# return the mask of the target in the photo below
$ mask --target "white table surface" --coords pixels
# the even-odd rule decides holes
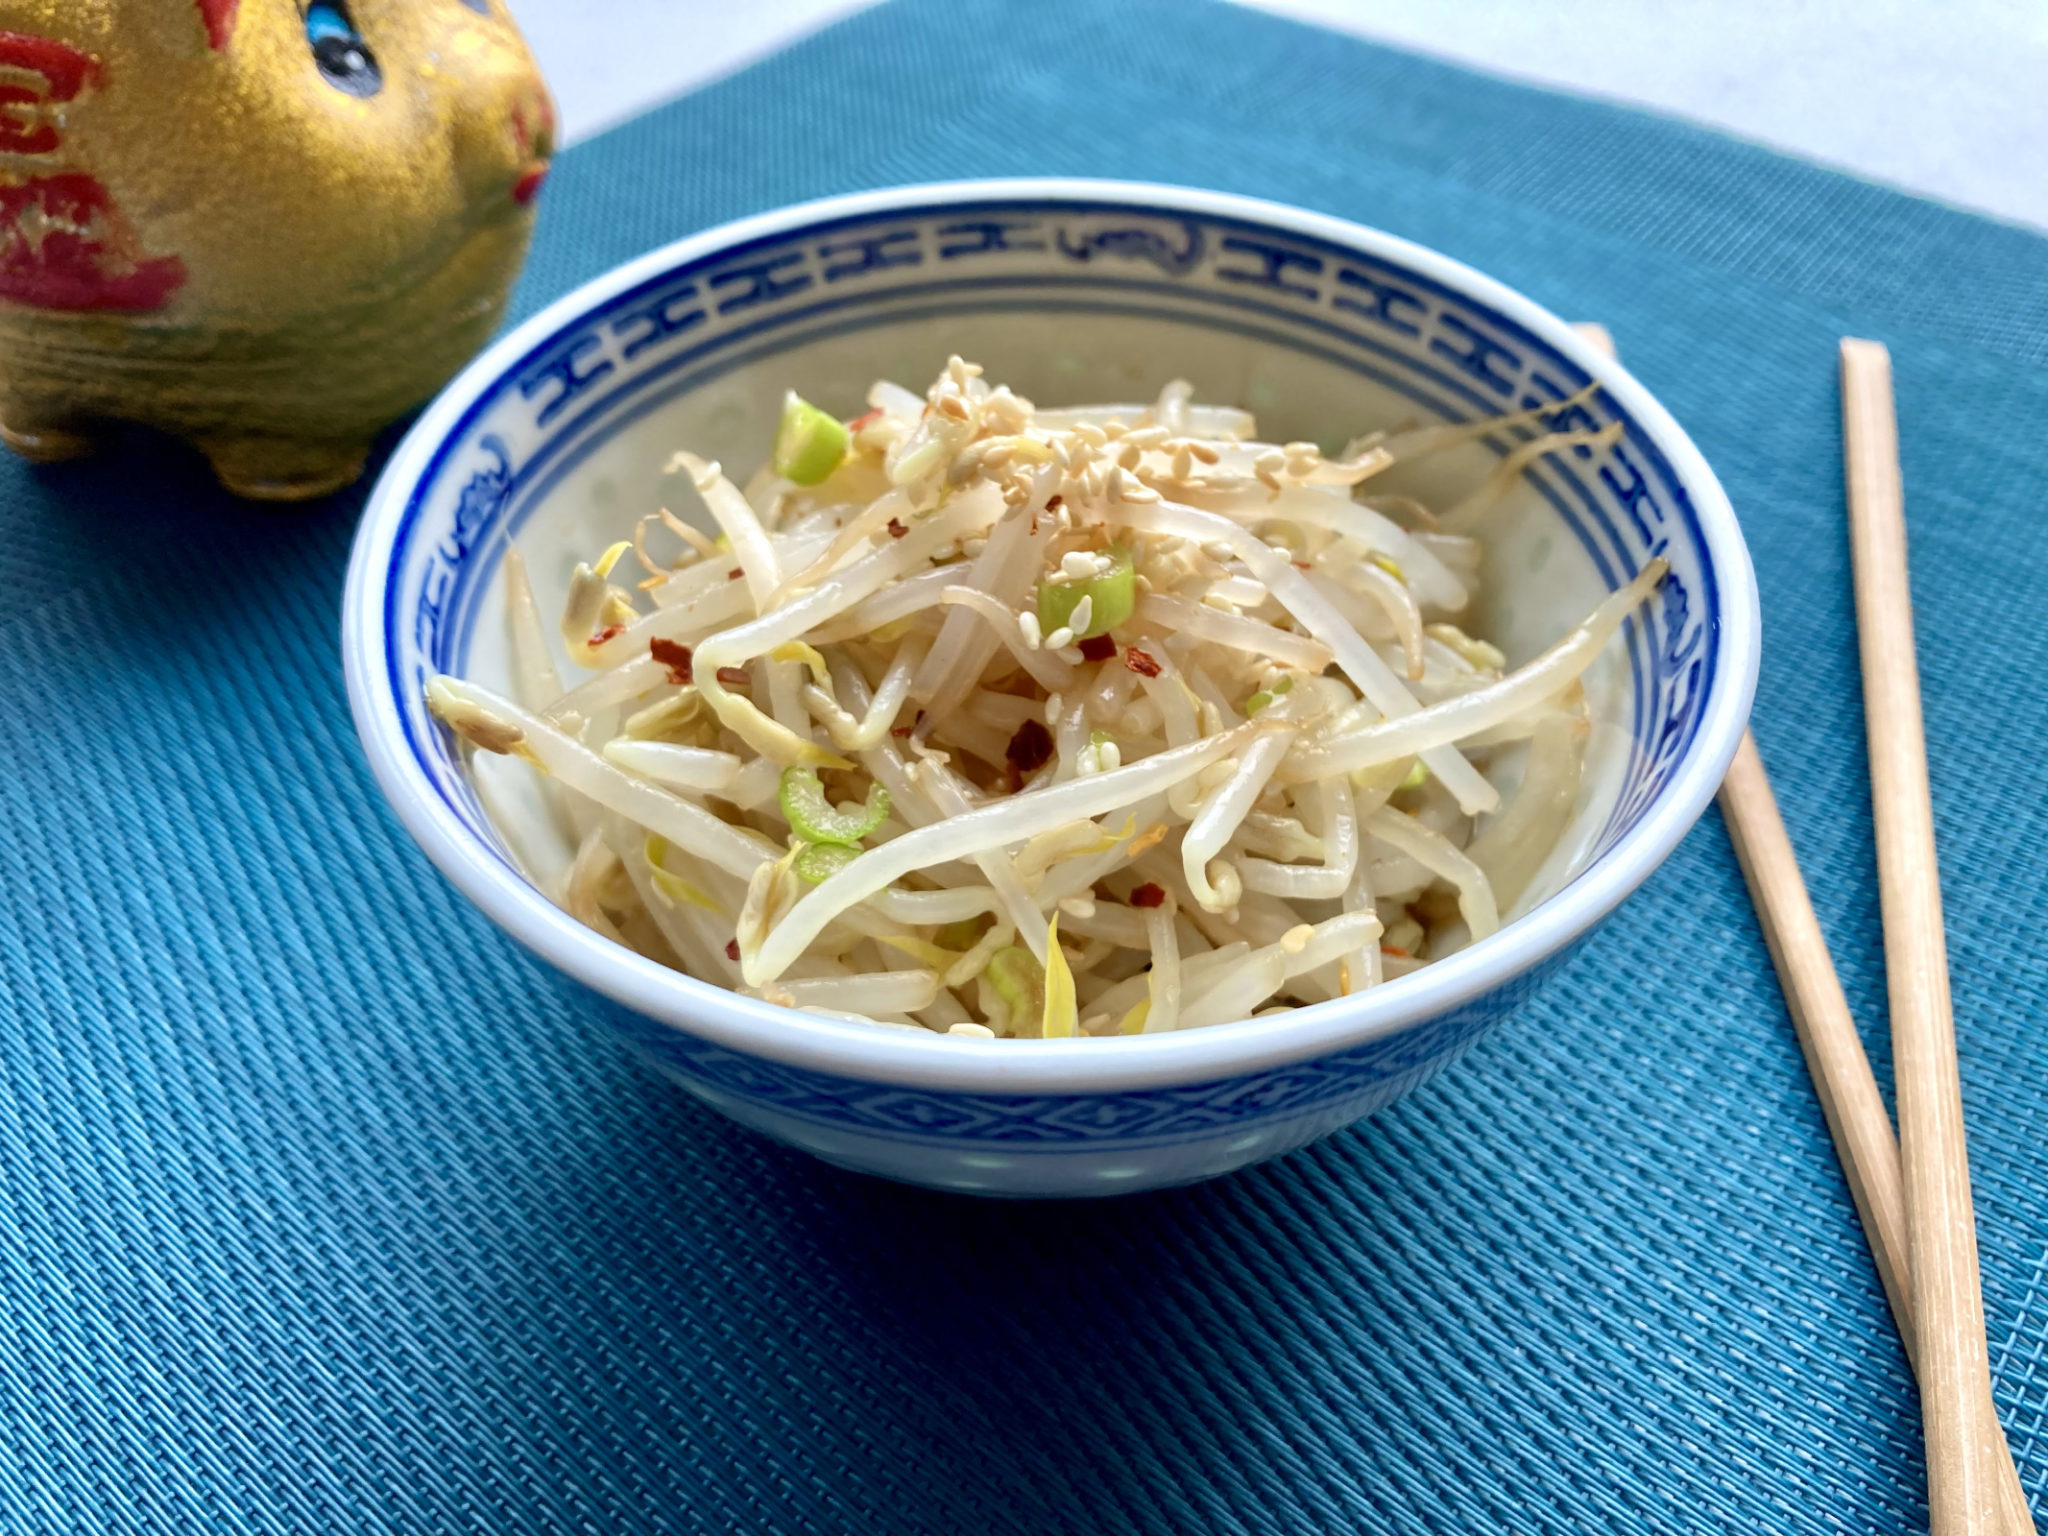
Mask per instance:
[[[1265,8],[1510,76],[1660,110],[1974,210],[2048,230],[2048,0],[1251,0]],[[858,8],[864,0],[510,0],[560,99],[566,136],[572,141],[751,62]]]

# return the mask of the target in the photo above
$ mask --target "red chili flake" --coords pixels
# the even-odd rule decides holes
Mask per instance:
[[[892,538],[900,539],[906,536],[909,530],[899,519],[892,517],[887,524],[887,531]]]
[[[1029,774],[1044,766],[1053,755],[1053,739],[1046,726],[1037,719],[1027,719],[1018,728],[1006,748],[1006,760],[1021,774]]]
[[[716,676],[719,682],[729,687],[748,686],[751,682],[751,676],[745,669],[738,667],[722,667],[717,669]]]
[[[1124,654],[1124,664],[1127,669],[1143,677],[1156,677],[1162,674],[1161,664],[1149,654],[1135,646],[1127,648]]]
[[[1382,954],[1404,959],[1411,958],[1409,953],[1404,947],[1389,945],[1381,945]]]
[[[1056,512],[1063,504],[1063,496],[1054,493],[1048,500],[1046,507],[1046,512]]]
[[[619,623],[615,623],[606,626],[592,635],[588,644],[593,647],[602,645],[621,634],[625,632],[626,625]]]
[[[728,941],[725,947],[725,953],[728,959],[737,962],[740,958],[740,950],[736,939]]]
[[[885,412],[880,408],[873,408],[846,424],[850,434],[857,434],[881,418]]]
[[[740,568],[734,568],[728,571],[727,576],[728,581],[741,579],[744,571]]]
[[[692,647],[672,640],[657,637],[651,640],[649,648],[652,659],[668,668],[668,680],[679,687],[692,683]]]
[[[1130,893],[1129,904],[1134,907],[1143,908],[1156,908],[1163,905],[1166,893],[1159,884],[1148,882],[1138,886]]]
[[[924,709],[919,709],[910,724],[892,727],[891,735],[900,738],[908,738],[913,734],[917,726],[921,724],[926,715]]]
[[[1293,563],[1297,569],[1304,571],[1312,571],[1313,567],[1310,563],[1297,561]]]
[[[1107,660],[1116,654],[1117,647],[1113,639],[1107,633],[1083,639],[1080,643],[1080,649],[1085,659],[1097,662]]]

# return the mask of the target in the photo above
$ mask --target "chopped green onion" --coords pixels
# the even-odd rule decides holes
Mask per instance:
[[[793,865],[794,873],[807,884],[818,885],[842,870],[860,856],[860,849],[835,843],[815,842],[806,844]]]
[[[829,477],[844,460],[849,440],[847,428],[835,418],[790,392],[786,397],[774,449],[773,466],[775,473],[798,485],[814,486]]]
[[[1023,1021],[1043,1014],[1045,993],[1045,973],[1030,950],[1024,946],[1010,945],[996,950],[989,960],[984,974],[997,997],[1006,1008],[1011,1030]]]
[[[887,792],[880,784],[871,785],[865,804],[857,812],[833,807],[827,799],[816,769],[790,766],[781,773],[778,790],[779,805],[792,830],[808,844],[830,843],[855,848],[887,818],[891,806]]]
[[[1135,572],[1131,551],[1124,545],[1114,545],[1101,552],[1113,562],[1109,571],[1099,576],[1068,582],[1044,582],[1037,588],[1037,615],[1041,634],[1050,635],[1063,628],[1071,628],[1070,620],[1084,599],[1091,601],[1086,626],[1072,631],[1075,641],[1094,638],[1127,621],[1136,605]]]
[[[1271,689],[1256,692],[1246,701],[1245,710],[1247,718],[1257,715],[1291,690],[1292,678],[1290,674],[1281,678]]]

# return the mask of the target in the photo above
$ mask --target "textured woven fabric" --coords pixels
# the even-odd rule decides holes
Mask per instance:
[[[115,458],[0,473],[0,1532],[325,1533],[575,1531],[993,1533],[1905,1532],[1925,1528],[1914,1393],[1720,824],[1712,814],[1543,1002],[1413,1099],[1300,1155],[1208,1187],[1081,1208],[987,1206],[845,1176],[729,1128],[582,1024],[604,1006],[518,951],[447,889],[378,803],[350,734],[333,631],[356,496],[300,514],[231,506],[183,451],[136,437]],[[906,0],[570,153],[551,188],[522,309],[653,243],[791,199],[902,180],[1060,171],[1161,179],[1268,195],[1387,227],[1473,261],[1568,315],[1599,317],[1716,463],[1746,521],[1766,601],[1767,653],[1756,725],[1854,1005],[1883,1057],[1882,981],[1840,481],[1833,342],[1846,331],[1884,338],[1896,354],[1920,631],[1994,1364],[2014,1446],[2038,1508],[2048,1490],[2048,1133],[2040,859],[2048,834],[2030,759],[2048,730],[2042,485],[2048,481],[2048,242],[1657,120],[1532,92],[1222,6]]]

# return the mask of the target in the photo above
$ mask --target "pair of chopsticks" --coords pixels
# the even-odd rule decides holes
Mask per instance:
[[[1846,338],[1840,345],[1845,461],[1899,1120],[1896,1141],[1755,744],[1746,731],[1720,792],[1722,810],[1771,951],[1809,1069],[1901,1337],[1921,1390],[1932,1536],[2034,1536],[2034,1524],[1993,1404],[1964,1131],[1909,584],[1902,488],[1889,355],[1880,343]],[[1586,326],[1587,339],[1612,352],[1605,328]]]

